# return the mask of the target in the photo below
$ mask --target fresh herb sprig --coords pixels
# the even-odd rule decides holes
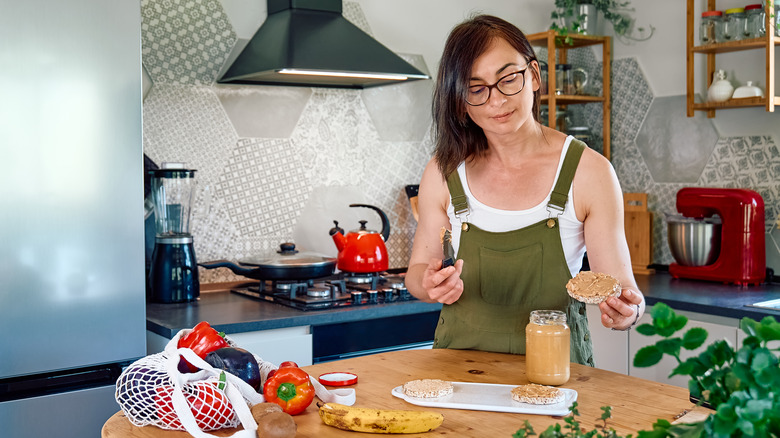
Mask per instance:
[[[612,417],[610,406],[602,407],[602,416],[598,419],[602,422],[596,426],[593,430],[587,431],[582,428],[576,417],[580,415],[578,409],[578,402],[573,402],[570,408],[571,413],[564,418],[565,425],[563,426],[559,423],[548,427],[545,431],[538,435],[541,438],[621,438],[614,429],[607,426],[607,420]],[[523,427],[513,434],[512,438],[523,438],[536,435],[536,434],[529,421],[525,420]],[[632,437],[629,434],[627,438]]]

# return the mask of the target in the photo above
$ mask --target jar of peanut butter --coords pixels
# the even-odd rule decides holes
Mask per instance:
[[[537,310],[531,312],[530,321],[526,328],[526,373],[529,381],[537,384],[558,386],[566,383],[570,377],[570,330],[567,324],[565,312],[554,310]]]

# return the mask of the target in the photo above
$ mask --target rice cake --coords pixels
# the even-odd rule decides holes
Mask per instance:
[[[523,403],[534,404],[552,404],[561,402],[565,400],[565,396],[564,392],[557,388],[549,386],[534,384],[528,384],[516,387],[511,390],[513,400]]]
[[[615,278],[607,274],[588,271],[581,271],[573,278],[567,282],[566,287],[568,294],[573,298],[581,302],[589,304],[598,304],[610,297],[618,297],[621,292],[621,286],[619,281]]]
[[[423,398],[436,398],[451,394],[453,391],[453,386],[451,382],[438,379],[419,379],[408,382],[403,385],[403,390],[404,394],[412,397]]]

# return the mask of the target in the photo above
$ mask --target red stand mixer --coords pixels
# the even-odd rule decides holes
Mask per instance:
[[[717,214],[721,219],[722,223],[720,235],[720,250],[714,262],[701,266],[687,266],[677,263],[670,264],[669,271],[672,277],[716,281],[741,285],[761,284],[766,278],[765,225],[765,212],[763,199],[757,192],[745,189],[687,187],[678,191],[676,205],[678,211],[685,217],[697,219],[710,218]],[[719,237],[713,235],[713,240]]]

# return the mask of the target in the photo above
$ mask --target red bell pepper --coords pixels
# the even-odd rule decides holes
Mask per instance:
[[[181,337],[177,345],[180,348],[189,348],[201,358],[205,358],[207,354],[221,348],[230,347],[224,337],[224,333],[218,332],[207,322],[203,321],[198,324],[188,333]],[[187,366],[191,372],[196,372],[198,368],[188,363]]]
[[[209,431],[222,428],[229,424],[235,414],[234,410],[227,397],[215,382],[205,381],[194,382],[194,387],[185,386],[185,397],[194,416],[198,427],[202,430]],[[154,397],[157,418],[165,425],[171,428],[182,430],[183,428],[179,417],[174,410],[171,399],[173,391],[173,386],[160,386],[155,388],[156,393]],[[219,379],[222,381],[223,376]]]
[[[309,376],[305,371],[297,367],[286,367],[277,369],[273,375],[268,378],[264,386],[264,395],[267,402],[275,403],[281,407],[283,411],[291,415],[296,415],[303,412],[312,403],[315,393],[315,388],[311,384]]]

